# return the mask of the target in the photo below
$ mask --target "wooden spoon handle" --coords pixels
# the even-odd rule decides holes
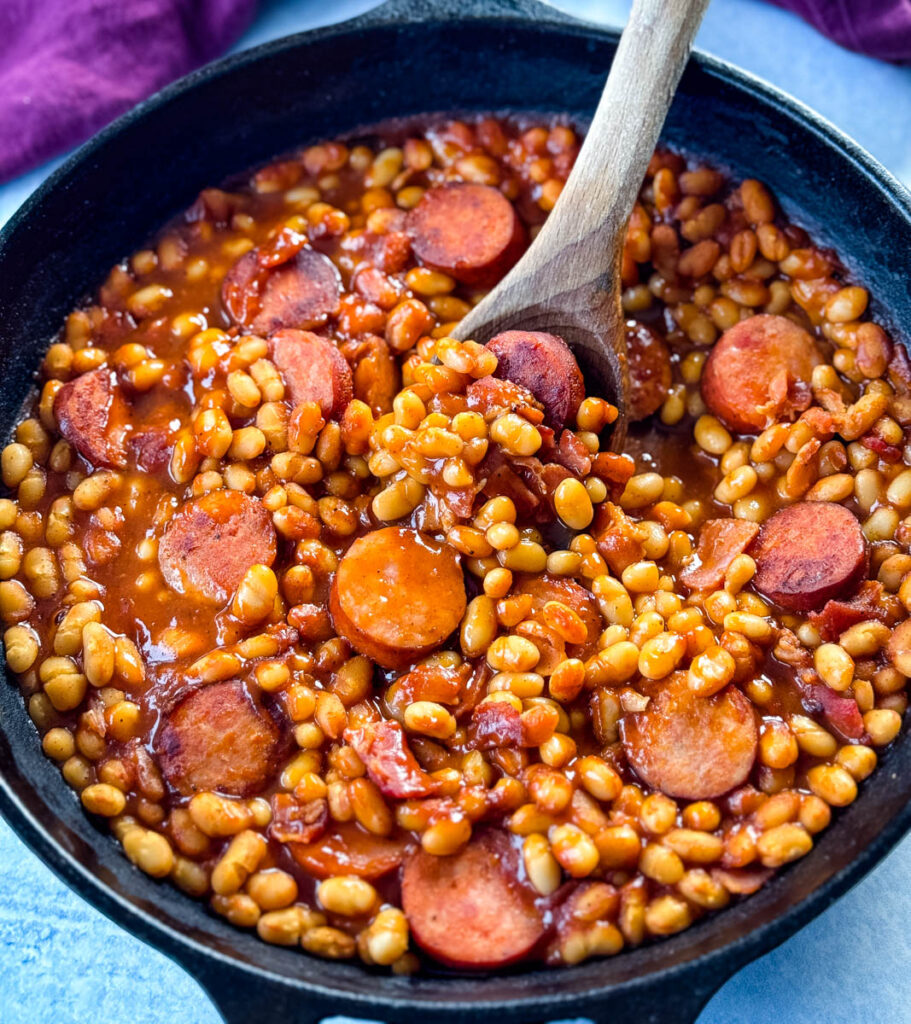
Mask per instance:
[[[590,322],[600,318],[603,328],[612,329],[614,323],[604,323],[605,311],[597,309],[599,296],[606,305],[619,290],[619,264],[627,223],[698,28],[710,0],[635,0],[588,134],[558,202],[532,246],[502,282],[459,324],[458,336],[482,339],[505,326],[517,326],[516,315],[534,313],[532,320],[545,320],[549,307],[571,312],[572,296],[577,296],[581,318]],[[611,311],[606,311],[608,321],[615,319]],[[532,330],[532,322],[521,324]]]

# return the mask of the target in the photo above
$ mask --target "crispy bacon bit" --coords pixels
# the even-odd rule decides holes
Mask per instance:
[[[437,703],[453,705],[457,704],[462,690],[472,673],[471,666],[464,663],[456,668],[451,668],[440,665],[420,665],[396,681],[395,703],[402,706],[418,701],[432,701]]]
[[[533,423],[543,422],[543,413],[541,405],[527,388],[508,380],[488,376],[476,380],[467,387],[466,396],[469,409],[479,412],[486,417],[496,411],[509,411],[518,413]]]
[[[836,433],[837,425],[835,418],[831,413],[817,406],[813,406],[805,411],[800,417],[800,422],[808,426],[819,441],[827,441]]]
[[[472,718],[472,728],[473,746],[477,749],[490,749],[498,747],[537,747],[552,736],[560,717],[555,707],[548,705],[536,706],[521,714],[513,705],[503,701],[483,703],[475,709]]]
[[[372,722],[360,728],[346,730],[343,737],[357,753],[366,766],[368,774],[384,795],[397,799],[405,799],[430,795],[436,791],[436,783],[421,768],[410,749],[401,725],[393,721]]]
[[[506,496],[512,500],[520,516],[530,516],[534,514],[540,503],[538,498],[524,483],[519,476],[504,463],[490,467],[482,492],[486,498]]]
[[[632,457],[626,454],[621,454],[610,452],[601,452],[592,458],[591,474],[603,480],[608,486],[610,497],[616,501],[622,493],[628,481],[635,472],[635,463]]]
[[[511,703],[497,701],[484,703],[476,708],[472,717],[473,724],[474,748],[479,749],[520,745],[522,738],[522,725],[520,713]]]
[[[885,461],[890,463],[897,462],[901,459],[902,453],[902,449],[898,446],[888,442],[878,435],[874,433],[868,433],[861,438],[861,444],[878,455]]]
[[[610,502],[606,502],[598,507],[593,533],[599,552],[605,560],[612,572],[619,575],[628,566],[644,557],[644,548],[637,527],[620,507]]]
[[[716,588],[723,582],[725,573],[735,558],[746,550],[759,532],[758,524],[744,520],[732,519],[709,520],[702,526],[694,558],[680,574],[680,581],[691,590],[708,590]]]
[[[273,818],[269,828],[269,835],[281,843],[311,843],[323,835],[328,825],[328,804],[325,798],[317,798],[302,804],[290,793],[275,793],[271,799]]]
[[[822,683],[814,683],[803,687],[805,696],[804,703],[808,710],[813,711],[821,710],[829,724],[847,740],[860,740],[864,735],[864,728],[861,714],[855,699],[843,696]]]
[[[884,591],[882,584],[876,581],[866,581],[855,595],[846,599],[828,601],[821,611],[810,613],[810,623],[816,627],[824,641],[833,642],[846,630],[857,623],[873,619],[891,625],[895,617],[894,612],[883,605]]]
[[[554,460],[575,475],[581,477],[587,476],[591,471],[592,461],[589,451],[572,431],[567,429],[561,433],[558,445],[554,454]]]

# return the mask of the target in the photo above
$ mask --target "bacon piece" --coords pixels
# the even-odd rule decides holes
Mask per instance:
[[[884,591],[881,583],[867,580],[862,584],[856,595],[846,599],[828,601],[821,611],[810,613],[810,623],[816,627],[824,641],[831,642],[837,641],[841,634],[854,625],[862,621],[875,620],[891,625],[895,619],[894,611],[885,607],[882,602]]]
[[[408,746],[404,731],[398,722],[390,721],[372,722],[360,728],[346,730],[343,736],[365,764],[369,776],[385,796],[400,799],[427,796],[435,792],[437,787],[434,781],[420,766]]]
[[[271,799],[273,818],[268,830],[270,836],[280,842],[287,843],[312,843],[325,832],[329,822],[328,805],[326,798],[317,798],[301,804],[291,793],[275,793]]]
[[[735,558],[747,549],[759,532],[759,525],[750,521],[730,518],[709,520],[702,525],[694,558],[679,575],[680,581],[692,591],[712,590],[721,585],[727,570]]]

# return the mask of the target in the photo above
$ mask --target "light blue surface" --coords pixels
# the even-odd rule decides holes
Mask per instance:
[[[197,984],[171,962],[116,927],[66,889],[0,821],[0,1024],[218,1024],[220,1019]],[[905,840],[875,872],[826,913],[777,950],[740,972],[719,992],[699,1018],[699,1024],[755,1024],[775,1019],[781,1024],[891,1024],[911,1020],[911,940],[908,928],[911,917],[911,841]],[[883,65],[837,48],[793,16],[754,0],[715,0],[698,39],[699,47],[764,77],[819,111],[866,147],[895,174],[911,185],[911,69]],[[268,0],[238,48],[354,15],[374,5],[368,0]],[[621,0],[561,0],[560,7],[592,20],[621,25],[629,5]],[[52,163],[0,189],[0,222],[5,220],[53,167]],[[673,1024],[673,1008],[668,1007],[668,1024]]]

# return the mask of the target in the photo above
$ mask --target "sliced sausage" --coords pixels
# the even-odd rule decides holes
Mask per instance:
[[[61,435],[75,447],[79,453],[93,465],[123,468],[126,464],[126,439],[129,410],[114,372],[106,368],[100,368],[83,374],[62,386],[55,396],[53,409]]]
[[[342,875],[352,875],[373,880],[388,874],[398,868],[415,844],[406,837],[380,837],[367,832],[354,823],[334,825],[333,830],[314,842],[309,844],[293,843],[288,846],[296,862],[315,878],[322,879]]]
[[[698,697],[687,689],[685,676],[681,673],[663,684],[644,711],[626,715],[621,722],[621,739],[628,760],[643,781],[670,796],[694,800],[715,798],[742,784],[747,778],[754,763],[758,742],[756,717],[751,703],[737,688],[730,687],[711,697]]]
[[[680,574],[680,581],[691,590],[700,591],[716,589],[723,581],[726,572],[735,558],[746,550],[759,532],[759,525],[749,521],[730,518],[709,520],[702,525],[694,558]]]
[[[406,861],[402,877],[402,905],[416,942],[435,958],[450,966],[468,968],[497,968],[521,959],[540,941],[545,930],[542,914],[535,905],[532,891],[518,880],[518,862],[516,852],[502,833],[486,832],[474,838],[464,850],[452,856],[437,857],[420,850]]]
[[[282,731],[269,712],[253,699],[240,681],[213,684],[193,690],[175,705],[166,718],[156,740],[156,749],[162,771],[172,787],[186,796],[199,791],[216,790],[229,795],[248,796],[264,789],[276,772],[286,746]]]
[[[294,406],[311,400],[318,403],[325,418],[338,418],[353,397],[353,383],[350,367],[342,354],[331,340],[306,331],[289,329],[277,332],[270,340],[270,353],[285,382],[288,397]]]
[[[228,272],[223,282],[222,299],[226,312],[233,321],[257,334],[266,335],[282,328],[308,329],[322,325],[338,310],[341,291],[341,278],[335,266],[327,256],[306,246],[287,261],[271,267],[264,266],[257,248],[243,255]]]
[[[584,378],[572,352],[560,337],[542,332],[508,331],[496,335],[486,346],[497,356],[498,362],[495,377],[507,379],[527,389],[545,408],[545,424],[555,430],[574,425],[576,413],[585,395]]]
[[[528,616],[543,621],[544,606],[549,602],[559,602],[566,605],[581,618],[587,629],[587,638],[582,644],[566,644],[567,657],[586,658],[596,650],[598,639],[604,626],[596,600],[591,593],[572,580],[543,573],[539,575],[518,576],[512,591],[513,595],[526,594],[532,596],[532,606]]]
[[[276,537],[270,514],[260,502],[238,491],[216,490],[189,501],[168,521],[159,545],[159,564],[166,582],[175,592],[221,605],[233,594],[247,570],[254,564],[272,565],[276,555]]]
[[[811,399],[810,382],[813,368],[823,360],[810,334],[785,317],[763,314],[750,317],[729,328],[713,348],[706,362],[701,380],[701,392],[706,405],[729,429],[743,433],[757,433],[779,419],[789,419],[809,406]]]
[[[804,612],[819,608],[829,600],[853,591],[866,574],[868,559],[867,545],[858,520],[845,506],[827,502],[802,502],[781,510],[765,523],[749,552],[758,564],[753,583],[760,592],[784,608]]]
[[[384,795],[397,799],[409,799],[428,796],[437,791],[437,784],[419,765],[408,744],[403,728],[398,722],[386,720],[369,723],[361,727],[346,729],[343,738],[353,748],[365,765],[368,775]]]
[[[627,321],[626,334],[630,391],[629,418],[634,421],[645,419],[657,411],[666,399],[672,383],[672,373],[669,348],[656,332],[649,327],[636,321]]]
[[[525,243],[525,231],[512,205],[501,192],[490,186],[473,183],[451,183],[427,190],[406,218],[406,231],[411,240],[413,251],[423,264],[445,272],[468,285],[487,286],[493,284],[518,260]]]
[[[169,432],[159,427],[152,427],[140,433],[133,433],[129,440],[129,446],[138,468],[150,474],[165,473],[171,461],[172,447]]]
[[[336,631],[361,653],[387,668],[399,668],[429,652],[442,643],[459,625],[466,607],[466,593],[459,557],[452,548],[410,528],[388,527],[363,536],[352,544],[339,564],[330,593],[330,610]]]

